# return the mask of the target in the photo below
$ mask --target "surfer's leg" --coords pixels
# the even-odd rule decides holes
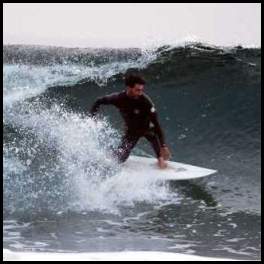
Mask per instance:
[[[153,132],[152,131],[145,134],[145,138],[150,142],[155,153],[157,158],[161,157],[160,156],[160,150],[161,146],[157,135]]]
[[[128,158],[130,154],[130,153],[136,144],[139,138],[140,137],[136,136],[130,134],[126,134],[122,139],[121,143],[118,148],[114,151],[114,155],[120,163],[121,163],[125,162]]]

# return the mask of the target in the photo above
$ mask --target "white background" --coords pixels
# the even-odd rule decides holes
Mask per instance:
[[[45,45],[89,47],[138,47],[162,44],[176,44],[188,40],[197,40],[212,44],[228,46],[233,45],[254,46],[261,47],[261,3],[168,3],[163,4],[157,3],[132,3],[110,4],[102,3],[98,4],[84,3],[75,4],[71,3],[52,4],[48,3],[31,3],[25,4],[5,3],[3,11],[3,28],[4,44],[40,44]]]

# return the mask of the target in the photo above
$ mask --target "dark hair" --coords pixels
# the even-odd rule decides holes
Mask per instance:
[[[134,74],[126,74],[124,79],[125,81],[125,85],[132,88],[132,86],[133,88],[135,84],[140,84],[145,85],[146,82],[145,81],[140,75]]]

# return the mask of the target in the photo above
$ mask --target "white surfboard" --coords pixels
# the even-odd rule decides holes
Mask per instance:
[[[128,160],[125,163],[123,169],[131,175],[136,174],[144,174],[144,177],[148,176],[160,180],[185,180],[194,179],[202,177],[208,176],[217,172],[217,170],[209,169],[182,163],[171,161],[167,161],[168,167],[164,169],[160,169],[157,164],[157,158],[151,158],[136,156],[130,156]]]

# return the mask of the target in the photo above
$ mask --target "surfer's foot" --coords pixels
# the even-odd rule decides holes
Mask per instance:
[[[160,169],[164,169],[168,167],[166,166],[168,166],[163,157],[159,157],[161,158],[158,158],[158,165]]]

